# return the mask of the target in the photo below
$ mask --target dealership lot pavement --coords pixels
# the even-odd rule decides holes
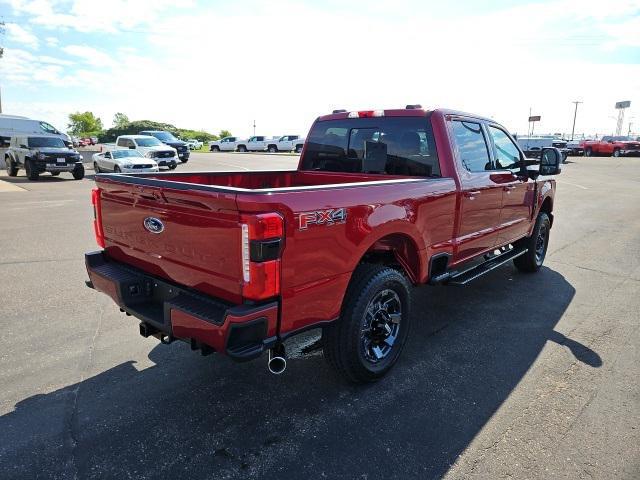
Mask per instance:
[[[85,287],[84,252],[95,248],[91,224],[92,171],[83,181],[45,175],[37,183],[0,174],[0,179],[17,188],[0,188],[0,327],[0,478],[368,478],[639,478],[640,466],[640,158],[571,158],[559,177],[554,226],[545,268],[537,275],[518,274],[509,264],[466,288],[422,287],[415,292],[413,330],[401,360],[388,377],[366,388],[347,385],[333,374],[319,354],[293,358],[283,376],[269,375],[265,359],[240,365],[216,356],[200,357],[179,341],[167,347],[137,334],[137,321],[120,313],[110,299]],[[281,169],[296,168],[297,156],[198,153],[178,171]]]

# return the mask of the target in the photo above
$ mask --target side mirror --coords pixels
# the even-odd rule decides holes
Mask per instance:
[[[129,145],[129,147],[127,148],[131,149],[135,149],[136,148],[135,145]]]
[[[539,170],[541,175],[556,175],[561,173],[560,165],[562,161],[562,154],[558,148],[552,147],[546,147],[541,150],[540,161],[540,168]]]

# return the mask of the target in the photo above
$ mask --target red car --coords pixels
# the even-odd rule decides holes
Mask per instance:
[[[544,260],[552,224],[555,181],[550,175],[560,173],[561,152],[554,148],[545,148],[539,160],[527,160],[506,128],[488,118],[449,110],[427,111],[415,105],[403,109],[336,113],[319,117],[312,127],[296,171],[170,173],[97,176],[93,195],[95,236],[101,250],[85,254],[90,287],[109,295],[122,311],[139,319],[142,336],[155,336],[164,343],[181,340],[205,354],[216,351],[239,361],[255,359],[268,349],[270,371],[280,374],[286,366],[284,340],[307,329],[322,327],[324,355],[336,370],[353,382],[370,382],[383,376],[397,360],[409,331],[412,286],[423,284],[465,285],[510,260],[522,271],[537,272]]]
[[[625,156],[640,155],[640,141],[632,140],[626,136],[605,136],[600,140],[586,140],[581,142],[580,145],[583,148],[585,156],[615,156],[613,157]]]
[[[91,145],[91,142],[89,138],[80,138],[78,141],[78,146],[87,146]]]

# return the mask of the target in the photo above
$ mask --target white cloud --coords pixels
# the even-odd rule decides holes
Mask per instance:
[[[21,27],[21,26],[15,23],[8,23],[4,26],[6,27],[7,37],[10,42],[16,43],[23,47],[34,49],[38,49],[39,45],[38,38],[32,33],[30,29]]]
[[[55,37],[50,36],[45,38],[45,41],[48,47],[54,47],[58,46],[59,42],[59,40]]]
[[[116,61],[108,54],[95,48],[85,45],[69,45],[62,48],[62,51],[70,55],[80,58],[86,63],[93,66],[101,68],[112,67],[116,65]]]

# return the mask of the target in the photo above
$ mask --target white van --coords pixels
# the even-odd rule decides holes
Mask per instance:
[[[40,134],[47,134],[61,138],[68,146],[72,144],[71,138],[66,134],[61,132],[47,122],[26,118],[28,117],[0,114],[0,147],[7,147],[11,137],[17,135]]]

